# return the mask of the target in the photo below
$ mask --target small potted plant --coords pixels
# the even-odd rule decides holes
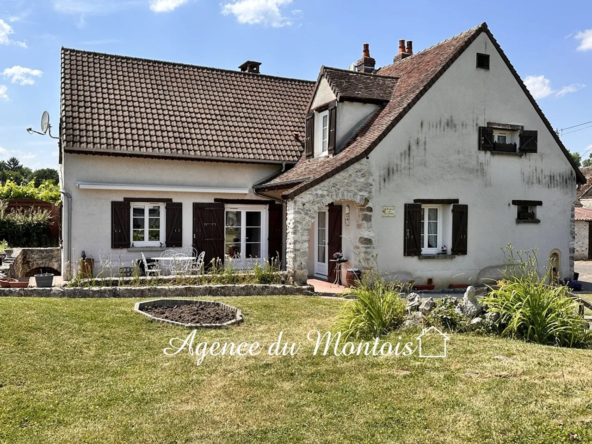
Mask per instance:
[[[342,252],[337,252],[333,254],[333,260],[334,260],[338,262],[345,262],[345,260]]]
[[[43,273],[43,269],[42,268],[42,273],[34,275],[37,287],[44,288],[52,287],[53,283],[54,274],[52,273]]]

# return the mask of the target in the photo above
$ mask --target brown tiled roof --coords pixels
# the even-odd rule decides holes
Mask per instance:
[[[579,200],[583,198],[586,199],[592,199],[592,167],[581,167],[580,170],[587,180],[586,184],[580,186],[580,187],[577,191],[577,202],[580,206]]]
[[[314,82],[180,64],[95,53],[62,48],[61,134],[64,151],[165,157],[198,158],[272,162],[296,162],[302,154],[302,144],[294,139],[294,133],[303,134],[306,109],[314,89]]]
[[[592,209],[579,207],[575,207],[575,220],[578,221],[592,221]]]
[[[492,35],[488,29],[487,23],[478,26],[436,45],[379,70],[376,75],[397,77],[398,80],[390,101],[350,143],[343,151],[331,158],[319,160],[315,159],[301,160],[294,168],[274,179],[271,183],[304,177],[308,178],[282,193],[283,198],[290,199],[343,170],[349,166],[367,156],[407,113],[463,52],[482,32],[486,32],[546,125],[560,147],[575,170],[578,183],[585,183],[586,179],[579,170],[560,140]]]
[[[397,77],[382,76],[334,68],[324,67],[321,69],[320,78],[324,75],[336,96],[338,101],[345,100],[357,100],[385,102],[389,101],[397,81]]]

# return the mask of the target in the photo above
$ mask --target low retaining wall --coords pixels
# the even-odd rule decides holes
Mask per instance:
[[[151,299],[162,298],[208,296],[272,296],[295,295],[315,295],[313,286],[265,285],[246,284],[244,285],[219,285],[185,286],[139,287],[96,287],[86,288],[82,287],[72,288],[59,287],[49,288],[0,288],[0,297],[33,297],[78,298],[147,298]]]

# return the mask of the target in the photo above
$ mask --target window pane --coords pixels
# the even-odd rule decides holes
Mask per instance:
[[[431,221],[437,221],[438,217],[438,209],[434,208],[429,208],[428,211],[428,220]]]
[[[160,206],[153,206],[149,207],[149,217],[154,218],[152,217],[156,217],[160,218]]]
[[[260,258],[261,256],[261,244],[259,243],[250,243],[246,244],[246,257],[248,258],[252,257],[253,258]]]
[[[145,212],[144,207],[133,207],[133,217],[140,217],[144,218],[145,214]]]
[[[317,252],[317,261],[320,263],[325,263],[326,261],[325,257],[326,253],[326,245],[325,247],[326,239],[326,219],[327,215],[326,212],[319,212],[318,215],[317,240],[318,245]]]
[[[144,230],[134,230],[133,233],[133,241],[144,241]]]
[[[246,211],[246,226],[249,227],[260,227],[261,225],[261,211],[253,212],[248,211],[247,213]]]
[[[241,226],[241,212],[239,211],[229,211],[227,212],[226,213],[226,226],[232,227]]]
[[[142,218],[133,218],[133,229],[143,229],[144,227],[144,219]]]
[[[160,218],[150,218],[149,221],[149,228],[152,229],[159,229],[160,227]]]
[[[247,228],[246,231],[246,241],[249,242],[260,242],[261,240],[261,228]]]
[[[227,227],[226,230],[226,243],[237,243],[239,246],[241,242],[241,229],[237,227]]]
[[[228,256],[235,258],[239,258],[240,256],[240,250],[241,250],[240,246],[240,242],[238,243],[234,243],[226,244],[226,246],[225,251]]]
[[[437,235],[430,235],[432,234],[428,235],[428,248],[437,248]]]
[[[149,241],[160,241],[160,230],[149,230],[148,235],[149,233]]]
[[[320,228],[325,228],[326,224],[326,213],[324,212],[319,212],[318,215],[318,224]]]
[[[325,257],[325,246],[323,245],[319,245],[318,248],[318,262],[320,263],[324,263],[326,262]]]

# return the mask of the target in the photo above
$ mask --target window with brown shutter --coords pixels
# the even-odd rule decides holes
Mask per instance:
[[[305,148],[306,158],[311,158],[314,154],[314,123],[315,121],[314,116],[314,112],[307,114],[306,120]]]
[[[531,153],[537,153],[538,147],[538,132],[535,130],[524,130],[520,132],[519,140],[520,138],[520,144],[519,148],[520,152]]]
[[[218,258],[224,260],[224,203],[210,202],[212,203],[193,203],[193,216],[194,248],[199,252],[205,252],[204,264],[208,268],[212,259]]]
[[[455,204],[452,209],[452,246],[451,253],[454,255],[467,255],[468,224],[468,205]]]
[[[422,207],[421,204],[405,204],[404,231],[404,256],[419,256],[421,253],[421,211]]]
[[[166,247],[182,247],[182,203],[178,202],[170,202],[166,204]]]
[[[335,154],[336,144],[336,130],[337,104],[333,103],[329,108],[329,129],[328,152],[330,154]]]
[[[479,150],[486,150],[490,151],[494,149],[494,132],[492,128],[484,127],[479,127]]]
[[[111,203],[112,218],[111,243],[111,247],[115,249],[130,248],[130,216],[131,208],[129,202],[119,202],[115,201]]]

